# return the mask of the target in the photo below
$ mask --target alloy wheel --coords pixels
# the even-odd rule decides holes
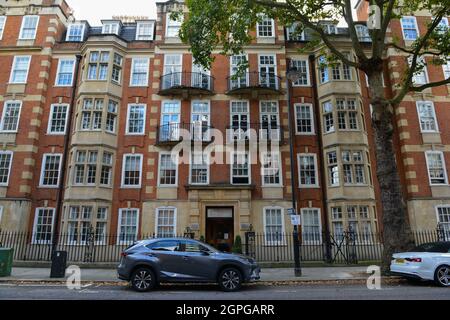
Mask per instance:
[[[240,277],[238,273],[236,271],[232,270],[229,270],[225,272],[222,277],[222,283],[225,288],[231,291],[236,289],[240,284]]]
[[[443,286],[450,286],[450,266],[442,266],[437,270],[436,277],[438,282]]]
[[[151,285],[152,281],[153,281],[152,276],[148,271],[144,270],[139,270],[141,271],[137,272],[133,280],[135,287],[139,289],[144,291],[148,289]]]

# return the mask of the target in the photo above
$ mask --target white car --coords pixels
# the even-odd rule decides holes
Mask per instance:
[[[429,280],[434,281],[439,285],[445,287],[450,287],[450,242],[436,242],[423,244],[417,247],[410,252],[407,252],[394,254],[390,269],[392,274],[399,275],[406,278],[422,280]]]

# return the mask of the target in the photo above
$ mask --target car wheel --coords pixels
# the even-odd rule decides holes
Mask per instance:
[[[154,272],[150,269],[148,268],[143,267],[136,269],[133,273],[131,279],[131,285],[133,289],[139,292],[144,292],[149,291],[154,288],[156,284],[156,280]]]
[[[435,276],[435,282],[439,285],[443,287],[450,287],[450,266],[446,265],[442,265],[436,269]]]
[[[242,277],[241,273],[238,269],[234,268],[227,268],[223,270],[222,271],[219,276],[218,281],[220,287],[223,291],[228,292],[238,291],[241,287],[242,283]]]

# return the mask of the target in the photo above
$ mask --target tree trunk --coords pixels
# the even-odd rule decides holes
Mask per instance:
[[[393,142],[394,126],[393,127],[394,115],[393,106],[384,98],[384,89],[382,83],[381,73],[376,72],[369,76],[369,82],[371,89],[371,102],[373,107],[374,113],[372,117],[372,124],[375,136],[377,172],[377,176],[380,187],[382,208],[383,214],[382,220],[383,228],[382,236],[384,245],[384,250],[382,260],[382,270],[385,275],[388,271],[393,253],[410,250],[414,245],[414,240],[411,232],[406,204],[403,193],[399,175]]]

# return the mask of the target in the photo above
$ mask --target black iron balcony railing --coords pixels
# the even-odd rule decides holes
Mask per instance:
[[[194,142],[198,141],[208,143],[212,141],[212,131],[213,127],[200,122],[196,123],[171,123],[159,126],[158,125],[157,132],[157,144],[166,144],[177,143],[184,139],[190,140]]]
[[[214,78],[208,74],[197,72],[176,72],[163,75],[160,79],[160,86],[159,95],[185,94],[213,94],[214,88]]]
[[[227,78],[228,84],[228,93],[243,93],[243,91],[256,90],[271,91],[275,93],[279,93],[280,89],[281,78],[273,73],[257,72],[249,72],[237,77],[231,76]]]
[[[228,141],[239,140],[248,140],[256,138],[259,141],[278,141],[281,143],[283,140],[283,127],[277,124],[271,124],[266,122],[264,123],[243,123],[232,125],[227,127],[228,133]],[[256,136],[252,137],[252,134]]]

